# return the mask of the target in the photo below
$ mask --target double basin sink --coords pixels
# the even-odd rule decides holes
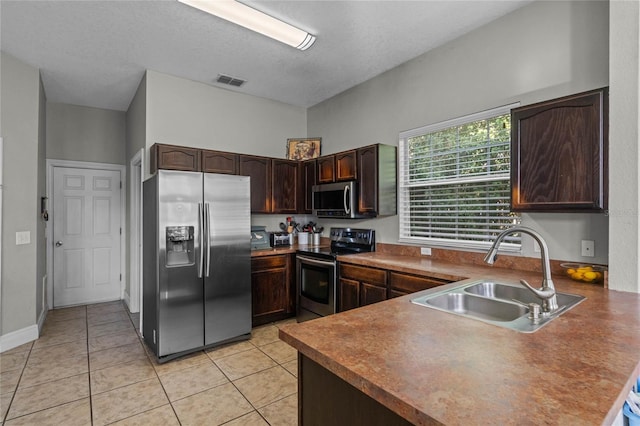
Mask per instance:
[[[472,280],[460,281],[458,286],[412,299],[412,303],[438,310],[485,322],[526,333],[532,333],[586,299],[582,296],[556,292],[558,310],[549,314],[543,314],[536,320],[531,319],[529,303],[541,304],[541,300],[529,290],[518,284],[504,283],[486,279]]]

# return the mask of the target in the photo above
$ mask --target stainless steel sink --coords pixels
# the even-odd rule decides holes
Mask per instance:
[[[525,288],[516,284],[512,285],[508,284],[503,284],[490,281],[484,281],[464,288],[465,292],[490,298],[511,301],[515,299],[526,304],[533,303],[540,303],[540,299]],[[563,309],[571,308],[584,299],[584,297],[572,294],[556,293],[559,306],[567,306]]]
[[[494,321],[512,321],[528,313],[528,309],[523,306],[510,303],[505,303],[499,300],[474,296],[469,294],[457,293],[446,293],[426,300],[427,304],[440,309],[459,314]]]
[[[461,281],[460,285],[446,290],[429,294],[413,299],[412,303],[469,318],[478,320],[525,333],[535,332],[543,326],[584,300],[583,296],[563,293],[557,293],[559,309],[551,314],[545,314],[535,321],[529,318],[529,307],[517,302],[521,302],[526,305],[533,303],[540,303],[540,299],[527,289],[517,284],[497,282],[493,280],[482,279]]]

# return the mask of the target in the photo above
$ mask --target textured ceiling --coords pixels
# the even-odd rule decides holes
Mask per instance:
[[[312,106],[442,44],[527,4],[530,0],[490,1],[245,1],[249,5],[297,26],[317,36],[317,42],[308,50],[303,52],[207,14],[173,0],[101,1],[16,1],[0,0],[1,50],[40,69],[48,101],[126,111],[146,68],[213,85],[219,73],[248,80],[241,88],[221,87],[302,107]]]

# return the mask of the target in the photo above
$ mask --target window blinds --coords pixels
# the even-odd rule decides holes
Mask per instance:
[[[428,245],[486,249],[501,231],[519,223],[519,217],[510,212],[510,127],[510,106],[504,107],[401,133],[399,144],[399,196],[400,240],[404,242],[424,243]],[[520,250],[520,235],[515,235],[507,238],[501,246],[502,250]]]

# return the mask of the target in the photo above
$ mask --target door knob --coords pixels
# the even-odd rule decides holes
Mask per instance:
[[[57,241],[55,244],[56,247],[59,247],[63,245],[63,242],[61,241]]]

